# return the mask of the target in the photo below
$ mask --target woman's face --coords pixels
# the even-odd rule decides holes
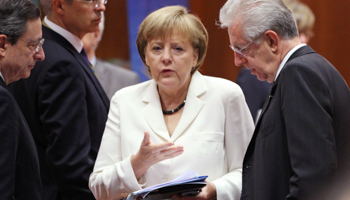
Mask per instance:
[[[198,50],[194,50],[188,38],[182,36],[175,28],[170,37],[164,39],[158,38],[153,39],[149,41],[146,47],[145,56],[145,60],[150,69],[151,75],[158,85],[158,87],[177,88],[187,87],[189,85],[191,78],[191,69],[196,66],[198,58]]]

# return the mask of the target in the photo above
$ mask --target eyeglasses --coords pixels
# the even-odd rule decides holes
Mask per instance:
[[[91,7],[93,4],[94,8],[97,8],[101,2],[102,1],[104,5],[106,5],[108,1],[109,0],[76,0],[74,1],[78,1],[91,4]]]
[[[37,44],[34,45],[35,47],[34,53],[38,53],[42,47],[42,46],[44,43],[45,39],[43,38],[39,40]]]
[[[20,41],[23,41],[30,50],[35,54],[39,52],[43,45],[45,40],[46,39],[42,38],[36,41],[28,39],[22,38],[17,39]]]
[[[246,58],[246,54],[245,56],[244,52],[253,41],[250,42],[250,43],[245,46],[241,49],[238,49],[234,47],[231,45],[229,45],[232,50],[237,53],[241,55],[245,58]]]

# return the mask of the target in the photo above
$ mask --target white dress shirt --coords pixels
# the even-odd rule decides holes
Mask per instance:
[[[3,80],[5,83],[5,80],[1,72],[0,71],[0,76]]]
[[[280,64],[274,80],[275,81],[276,81],[279,75],[285,64],[288,60],[292,54],[300,48],[306,45],[307,44],[301,43],[303,44],[300,44],[291,49],[284,58]]]
[[[81,40],[79,38],[68,31],[61,27],[56,24],[48,19],[46,15],[44,18],[44,22],[54,31],[66,39],[79,53],[81,52],[83,48],[83,44]]]

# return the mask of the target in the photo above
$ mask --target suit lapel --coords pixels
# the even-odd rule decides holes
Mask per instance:
[[[8,90],[8,86],[7,86],[4,81],[0,76],[0,85],[4,87],[4,88]]]
[[[145,95],[142,100],[146,105],[142,111],[143,116],[154,133],[163,138],[167,141],[171,141],[168,131],[166,127],[163,115],[161,110],[161,106],[158,92],[156,82],[152,79]]]
[[[268,109],[271,102],[275,93],[277,87],[278,79],[277,77],[277,79],[273,84],[270,91],[268,99],[265,102],[263,106],[262,111],[259,117],[251,140],[248,146],[246,153],[244,157],[243,164],[246,164],[251,157],[254,151],[256,139],[258,135],[258,133],[260,129],[261,121],[267,109]]]
[[[160,101],[159,94],[157,90],[157,86],[154,80],[152,80],[149,86],[145,95],[141,100],[146,104],[142,112],[143,116],[154,133],[163,138],[167,141],[175,141],[181,136],[194,120],[197,116],[203,107],[205,103],[198,97],[207,91],[202,75],[197,71],[192,77],[191,83],[189,89],[186,99],[186,103],[180,120],[171,138],[170,139],[169,133],[165,124],[164,118],[162,113]]]
[[[267,110],[272,99],[276,90],[277,85],[279,77],[278,79],[277,77],[277,79],[273,84],[270,91],[268,98],[265,102],[263,106],[262,110],[257,123],[256,126],[257,127],[259,127],[261,119],[263,116],[266,110]]]
[[[312,53],[316,53],[311,47],[306,45],[307,46],[304,46],[295,51],[290,57],[287,62],[288,62],[294,59],[295,58],[296,58],[303,55]]]
[[[178,124],[171,138],[173,140],[171,141],[176,141],[185,131],[194,120],[197,116],[204,105],[204,102],[202,101],[193,94],[191,93],[190,92],[187,96],[186,102],[182,115]]]
[[[204,106],[204,102],[198,97],[207,91],[207,90],[203,77],[199,72],[195,72],[192,77],[188,92],[186,99],[186,104],[185,104],[183,112],[179,122],[171,138],[173,140],[171,141],[176,141],[185,131],[192,123],[199,113],[203,107]]]
[[[44,37],[57,43],[62,46],[66,49],[73,55],[83,68],[84,70],[87,74],[89,78],[92,82],[96,88],[102,100],[106,107],[107,109],[109,106],[109,100],[102,87],[90,67],[86,62],[80,53],[76,51],[76,50],[67,40],[57,33],[45,26],[42,27]]]

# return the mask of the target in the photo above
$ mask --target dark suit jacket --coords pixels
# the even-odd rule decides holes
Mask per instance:
[[[88,178],[93,169],[94,164],[100,144],[106,121],[109,107],[109,100],[89,66],[84,59],[65,38],[43,25],[43,36],[45,40],[43,47],[46,57],[45,61],[37,63],[29,78],[13,83],[12,88],[17,101],[21,108],[33,134],[37,147],[40,159],[43,187],[43,195],[44,199],[52,200],[57,199],[94,199],[92,194],[88,187]]]
[[[0,129],[0,200],[7,200],[13,199],[22,200],[30,199],[37,200],[41,199],[41,189],[42,191],[40,176],[39,161],[35,144],[28,126],[23,116],[21,111],[12,95],[10,93],[2,78],[0,78],[0,122],[1,120]]]
[[[258,116],[257,115],[259,110],[261,110],[267,98],[268,98],[271,87],[272,84],[267,82],[268,81],[259,81],[256,76],[251,74],[251,70],[248,69],[244,67],[240,71],[238,76],[236,82],[241,88],[245,96],[246,101],[253,118],[254,122],[256,122]]]
[[[349,162],[350,158],[349,144],[350,138],[350,91],[345,81],[335,68],[325,59],[314,51],[308,46],[304,46],[296,51],[285,65],[278,78],[273,84],[270,98],[265,104],[245,156],[243,166],[243,179],[242,200],[259,200],[307,199],[308,196],[318,192],[322,185],[330,185],[337,176],[342,176],[350,170]]]

